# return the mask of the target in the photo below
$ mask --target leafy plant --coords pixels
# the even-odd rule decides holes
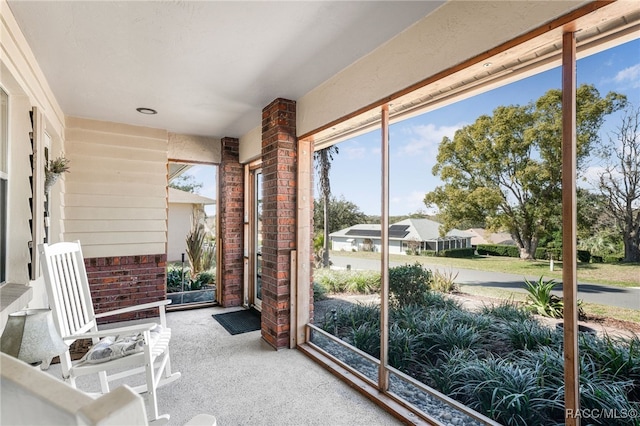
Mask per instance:
[[[563,302],[561,298],[551,293],[551,292],[558,283],[554,280],[545,281],[541,275],[537,282],[531,282],[525,278],[525,284],[527,292],[527,301],[529,309],[538,314],[545,317],[558,318],[563,318]]]
[[[380,273],[375,271],[361,271],[339,270],[333,270],[324,268],[314,270],[314,281],[323,287],[327,292],[338,293],[355,293],[366,294],[377,293],[380,288]]]
[[[531,319],[531,315],[530,312],[522,308],[513,301],[509,300],[507,301],[503,301],[497,305],[493,304],[489,306],[485,305],[480,308],[480,313],[507,321],[514,321],[519,322]]]
[[[70,165],[69,167],[70,161],[62,155],[50,161],[49,160],[45,167],[45,174],[60,174],[69,171]]]
[[[534,350],[544,346],[561,347],[562,336],[559,331],[542,326],[536,321],[532,319],[527,319],[523,321],[510,321],[506,323],[502,332],[510,346],[510,350]]]
[[[458,286],[455,281],[459,273],[451,270],[441,272],[437,269],[433,271],[433,281],[431,284],[431,290],[438,291],[444,293],[450,293],[458,291]]]
[[[215,240],[209,242],[204,244],[202,251],[201,267],[205,271],[212,269],[216,263],[216,249]]]
[[[380,354],[380,331],[379,327],[376,327],[371,324],[362,324],[355,328],[352,328],[349,335],[346,339],[349,343],[372,356],[379,358]]]
[[[170,293],[178,292],[182,291],[183,271],[179,268],[167,268],[167,292]],[[188,284],[188,277],[187,279],[187,286]]]
[[[432,273],[428,270],[424,269],[420,263],[417,262],[412,265],[405,265],[394,267],[389,269],[389,282],[390,304],[396,307],[400,307],[412,304],[422,304],[424,298],[424,294],[429,291],[433,280]]]

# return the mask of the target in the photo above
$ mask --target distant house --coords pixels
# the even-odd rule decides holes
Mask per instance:
[[[475,247],[480,244],[488,244],[511,245],[516,245],[509,233],[503,232],[493,233],[486,230],[482,228],[470,228],[463,231],[472,235],[471,242],[472,246]]]
[[[194,212],[201,213],[200,217],[204,218],[204,206],[217,203],[214,199],[169,187],[168,200],[168,226],[167,261],[177,261],[181,260],[182,253],[186,253],[186,243],[185,239],[191,228],[191,223]],[[207,229],[207,222],[205,219],[205,229]]]
[[[389,226],[389,254],[405,254],[409,251],[419,252],[426,250],[440,251],[450,249],[471,247],[471,234],[458,230],[452,230],[441,238],[439,231],[440,223],[427,219],[405,219]],[[333,250],[342,251],[374,251],[379,252],[381,247],[381,224],[359,224],[329,234]]]

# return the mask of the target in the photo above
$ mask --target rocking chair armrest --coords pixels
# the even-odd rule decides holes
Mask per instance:
[[[122,327],[107,329],[96,331],[91,331],[80,334],[71,335],[64,338],[62,340],[97,338],[107,336],[117,335],[124,334],[131,334],[139,332],[149,331],[157,325],[154,323],[144,323],[135,325]]]
[[[122,308],[106,312],[100,313],[95,314],[95,318],[102,318],[110,316],[122,314],[132,312],[154,308],[159,308],[164,309],[164,306],[171,303],[170,299],[163,300]]]

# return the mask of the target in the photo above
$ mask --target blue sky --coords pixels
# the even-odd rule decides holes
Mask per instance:
[[[402,215],[420,211],[429,212],[423,202],[424,195],[441,183],[431,172],[438,150],[438,146],[444,135],[452,138],[456,130],[475,121],[478,116],[491,113],[499,105],[524,105],[542,96],[548,89],[561,87],[561,72],[557,68],[428,113],[392,125],[390,129],[390,215]],[[380,131],[375,131],[338,144],[340,153],[334,157],[331,172],[332,195],[354,202],[365,214],[380,215]],[[610,91],[624,93],[635,106],[640,106],[640,40],[635,40],[580,60],[577,67],[578,84],[585,83],[594,84],[603,96]],[[204,186],[198,193],[217,200],[215,166],[195,166],[189,172]],[[602,130],[605,135],[619,122],[619,114],[609,116]],[[598,165],[594,164],[586,176],[594,176]],[[207,208],[208,214],[213,214],[215,208],[211,206]]]
[[[561,88],[561,69],[557,68],[474,97],[390,126],[390,215],[402,215],[419,211],[430,212],[423,203],[423,196],[441,183],[431,172],[438,152],[438,146],[444,135],[452,138],[456,130],[475,121],[478,116],[491,113],[499,105],[524,105],[540,97],[550,88]],[[340,153],[334,157],[331,172],[332,194],[355,203],[365,214],[380,215],[380,130],[338,144]],[[585,83],[594,84],[603,96],[610,91],[623,92],[634,105],[640,106],[640,40],[636,40],[578,61],[577,70],[578,84]],[[619,115],[611,115],[603,127],[604,134],[619,122]],[[594,169],[586,175],[593,175]]]

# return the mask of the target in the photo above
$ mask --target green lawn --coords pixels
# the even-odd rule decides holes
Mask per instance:
[[[629,309],[612,306],[590,303],[584,303],[582,307],[586,314],[591,316],[595,316],[633,322],[640,324],[640,310]],[[526,293],[511,291],[497,288],[487,287],[482,287],[470,285],[460,285],[460,292],[468,294],[493,298],[497,299],[512,300],[516,302],[524,302],[526,299]]]
[[[399,255],[390,255],[390,261],[407,263],[411,264],[417,262],[430,265],[447,266],[468,269],[506,273],[538,277],[542,275],[547,279],[552,278],[562,280],[562,262],[554,262],[554,271],[551,271],[549,261],[526,261],[505,257],[476,257],[472,259],[465,259]],[[621,264],[578,263],[578,279],[583,282],[606,284],[623,287],[640,287],[640,263]],[[337,256],[380,259],[380,253],[333,251],[333,255]]]

